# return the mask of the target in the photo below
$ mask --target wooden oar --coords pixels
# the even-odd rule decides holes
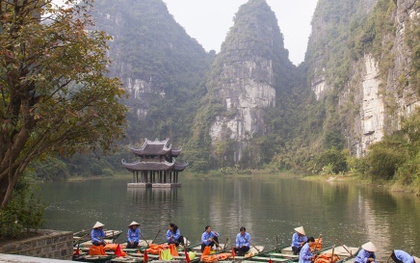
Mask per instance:
[[[150,246],[150,244],[148,242],[140,232],[140,234],[141,236],[146,243],[149,248]]]
[[[249,241],[244,237],[245,240],[249,243],[250,243],[250,245],[256,249],[258,253],[260,253],[262,252]]]
[[[188,237],[184,237],[184,241],[183,239],[184,243],[184,244],[183,247],[184,245],[184,250],[187,250],[188,248]]]
[[[214,243],[215,243],[217,247],[221,247],[219,243],[215,240],[212,238],[211,238]]]
[[[223,247],[223,250],[225,250],[228,242],[228,238],[226,238],[226,241]]]
[[[73,244],[73,246],[77,244],[80,244],[83,240],[83,238],[91,234],[89,233],[87,234],[86,234],[77,239]]]
[[[162,230],[159,230],[152,242],[152,244],[153,244],[161,231]]]
[[[335,247],[332,248],[332,253],[330,263],[334,263],[334,251]]]
[[[393,253],[394,253],[394,249],[389,256],[386,262],[387,263],[389,262],[390,258],[391,258]]]
[[[353,256],[352,252],[347,249],[345,245],[341,243],[338,239],[335,240],[348,252],[351,257],[353,257]]]
[[[73,235],[83,233],[87,231],[88,231],[88,235],[89,233],[89,229],[85,230],[83,230],[76,232],[73,233]]]

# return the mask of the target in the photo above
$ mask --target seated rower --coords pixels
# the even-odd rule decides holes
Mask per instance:
[[[361,246],[362,248],[356,257],[354,262],[357,263],[362,263],[377,262],[376,260],[376,256],[374,252],[377,250],[375,246],[372,242],[367,242],[369,243],[366,243]]]
[[[211,226],[206,226],[204,231],[201,237],[201,252],[203,252],[205,247],[208,246],[213,247],[216,243],[216,245],[219,249],[219,242],[218,238],[220,235],[220,234],[212,230]]]
[[[168,225],[168,229],[166,234],[166,238],[168,245],[173,244],[178,247],[180,244],[184,246],[184,238],[180,233],[178,226],[173,223],[171,223]]]
[[[298,255],[303,246],[308,240],[304,229],[303,226],[298,227],[294,228],[295,232],[292,237],[292,243],[291,245],[293,252],[294,255]]]
[[[235,253],[239,256],[244,256],[246,252],[247,252],[250,250],[250,246],[251,238],[250,234],[246,232],[246,228],[242,226],[240,229],[240,232],[237,234],[236,239],[236,245],[234,249]]]
[[[127,248],[136,248],[138,245],[140,240],[141,232],[140,227],[139,229],[140,224],[135,221],[132,221],[128,227],[127,238]]]
[[[393,250],[392,255],[391,253],[391,258],[397,263],[420,263],[420,262],[417,262],[418,258],[417,259],[412,256],[406,252],[402,250]]]
[[[105,246],[106,244],[104,240],[104,239],[106,236],[106,235],[103,229],[104,226],[105,225],[98,221],[97,221],[93,227],[92,231],[91,232],[91,241],[93,245],[98,246],[102,245]]]
[[[311,251],[311,246],[314,244],[315,240],[313,237],[309,237],[307,240],[307,241],[302,247],[300,250],[299,255],[299,263],[310,263],[314,261],[316,256],[317,255],[313,255]]]

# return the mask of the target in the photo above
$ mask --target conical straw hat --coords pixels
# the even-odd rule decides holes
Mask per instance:
[[[294,228],[295,231],[303,235],[306,235],[305,231],[303,227],[304,226],[302,226]]]
[[[420,263],[420,258],[419,258],[415,256],[413,256],[413,257],[415,261],[415,263]]]
[[[105,225],[100,222],[98,220],[92,228],[94,228],[92,229],[102,227]]]
[[[365,250],[370,252],[374,252],[378,249],[375,246],[372,242],[370,242],[363,244],[361,247]]]
[[[132,221],[129,226],[130,227],[136,225],[136,226],[140,226],[140,224],[138,222],[134,221]]]

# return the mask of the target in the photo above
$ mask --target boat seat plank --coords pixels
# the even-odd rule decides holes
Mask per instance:
[[[298,258],[299,256],[297,255],[281,253],[270,253],[269,255],[277,257],[281,257],[294,258]]]
[[[271,261],[276,262],[281,262],[290,261],[290,259],[288,258],[279,258],[265,257],[256,256],[252,257],[253,261],[254,259],[256,260],[265,261],[269,261],[271,258]]]

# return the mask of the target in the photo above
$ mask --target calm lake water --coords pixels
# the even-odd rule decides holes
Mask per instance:
[[[312,182],[291,178],[287,179],[271,176],[240,178],[184,178],[180,175],[182,187],[171,189],[128,189],[127,184],[131,179],[109,179],[80,182],[62,182],[41,184],[42,199],[48,206],[45,212],[46,223],[42,228],[76,231],[91,228],[97,220],[104,223],[106,228],[124,230],[118,241],[122,242],[126,240],[125,233],[128,225],[133,219],[141,223],[142,234],[147,239],[154,239],[161,229],[156,242],[163,242],[168,224],[172,222],[178,225],[183,235],[189,238],[193,244],[198,244],[205,226],[209,225],[221,234],[220,242],[224,244],[227,238],[230,245],[234,244],[235,237],[241,226],[245,226],[252,237],[252,244],[265,245],[267,250],[273,248],[278,235],[279,245],[290,245],[294,227],[303,225],[308,236],[318,237],[322,234],[325,246],[339,244],[337,240],[349,246],[358,246],[371,240],[378,248],[377,255],[379,259],[385,260],[392,249],[402,249],[420,257],[420,198],[401,194],[391,194],[383,189],[344,183]]]

